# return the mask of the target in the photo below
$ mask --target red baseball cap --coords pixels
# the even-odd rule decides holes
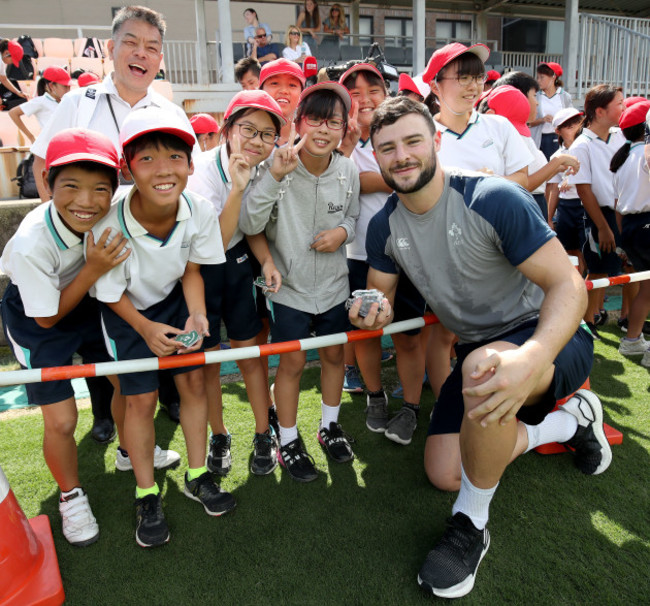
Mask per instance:
[[[429,93],[429,87],[423,83],[422,87],[419,86],[417,82],[406,73],[402,73],[399,77],[398,86],[398,91],[405,90],[416,94],[422,97],[426,97]]]
[[[530,105],[526,96],[520,91],[514,87],[509,85],[504,85],[491,90],[487,98],[488,107],[493,110],[496,114],[506,117],[513,125],[519,134],[526,136],[530,136],[530,131],[526,123],[530,113]]]
[[[284,58],[280,58],[266,63],[261,69],[259,81],[259,87],[261,88],[265,80],[272,76],[283,74],[296,77],[304,88],[306,80],[304,72],[297,63]]]
[[[498,71],[494,70],[489,70],[486,75],[486,81],[494,81],[498,80],[501,76],[501,75]]]
[[[188,120],[183,120],[180,115],[172,111],[153,106],[143,108],[132,111],[128,114],[121,127],[119,139],[122,149],[130,142],[145,134],[153,132],[161,132],[175,135],[191,146],[196,145],[196,137]]]
[[[318,72],[318,63],[316,58],[312,56],[306,56],[303,62],[303,71],[306,78],[316,75]]]
[[[626,108],[630,107],[630,106],[640,102],[644,102],[648,100],[644,97],[637,96],[633,96],[624,99],[624,103]]]
[[[120,164],[119,157],[114,145],[108,137],[96,131],[80,128],[63,129],[51,139],[46,152],[46,171],[52,167],[59,166],[85,161],[95,162],[119,170]]]
[[[550,68],[554,73],[557,77],[558,77],[562,76],[563,72],[563,70],[559,63],[551,62],[541,62],[538,67],[541,66],[546,66]]]
[[[70,86],[71,82],[71,77],[67,70],[59,66],[53,65],[46,68],[42,73],[42,77],[51,82],[57,83],[66,86]]]
[[[278,103],[266,92],[261,90],[245,90],[239,92],[233,97],[228,106],[224,115],[224,120],[226,120],[233,114],[240,110],[252,108],[264,111],[274,115],[279,119],[283,127],[287,122]]]
[[[216,120],[211,115],[204,113],[199,113],[194,115],[190,119],[190,123],[196,135],[210,133],[219,133],[219,126]]]
[[[447,45],[435,51],[431,57],[425,71],[422,76],[423,81],[428,84],[435,78],[442,68],[464,53],[472,53],[479,57],[484,64],[490,54],[489,48],[483,44],[475,44],[468,47],[460,43],[456,42]]]
[[[337,94],[349,113],[351,106],[351,98],[347,89],[342,85],[334,81],[324,81],[306,88],[300,95],[299,103],[301,103],[310,95],[321,90],[331,90]]]
[[[84,87],[100,82],[100,78],[92,72],[85,72],[80,74],[77,80],[79,86]]]
[[[339,83],[343,84],[346,79],[352,74],[361,71],[368,71],[374,74],[380,78],[383,82],[384,80],[383,76],[375,66],[369,63],[357,63],[351,67],[342,74],[339,79]]]
[[[13,65],[18,67],[22,59],[24,54],[24,50],[20,44],[12,40],[8,41],[8,50],[11,56]]]
[[[650,100],[644,100],[630,106],[624,110],[619,119],[619,127],[623,129],[645,123],[647,114],[650,109]]]

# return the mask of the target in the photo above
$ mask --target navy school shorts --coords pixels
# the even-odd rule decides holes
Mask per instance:
[[[611,277],[622,274],[622,261],[615,251],[605,253],[598,250],[598,230],[589,215],[585,212],[585,236],[586,240],[583,247],[583,254],[588,270],[590,274],[604,274]],[[616,223],[614,210],[606,207],[601,207],[601,210],[607,222],[615,237],[615,242],[617,247],[621,245],[620,234]]]
[[[154,356],[144,340],[132,327],[105,304],[100,303],[102,325],[105,341],[105,345],[114,360],[118,361],[143,358],[150,358]],[[188,311],[186,306],[180,281],[166,298],[144,310],[139,310],[141,314],[151,321],[163,323],[178,328],[183,329],[188,316]],[[158,370],[123,374],[118,375],[122,395],[134,395],[153,392],[159,388]],[[183,374],[199,368],[198,366],[168,369],[172,375]]]
[[[557,236],[565,250],[582,250],[585,242],[585,211],[579,198],[569,199],[559,198],[557,209],[555,229]]]
[[[86,295],[74,309],[51,328],[44,328],[38,325],[34,319],[26,316],[18,288],[10,283],[2,299],[2,317],[5,336],[22,368],[39,368],[71,365],[73,354],[78,353],[85,363],[94,363],[111,361],[106,349],[101,329],[99,306],[96,300]],[[46,405],[62,401],[74,396],[74,391],[70,380],[25,384],[29,405]]]
[[[339,304],[320,314],[313,314],[295,309],[291,307],[268,300],[268,304],[271,332],[271,338],[273,343],[309,338],[311,336],[319,336],[333,334],[347,331],[351,329],[344,301]]]
[[[622,247],[631,263],[636,271],[646,271],[650,270],[650,212],[634,214],[627,214],[622,216],[622,228],[621,237]]]
[[[580,327],[554,360],[555,370],[553,380],[547,392],[536,405],[520,407],[517,416],[518,420],[530,425],[537,425],[552,411],[558,400],[564,398],[578,390],[589,376],[593,361],[593,338]],[[537,324],[537,319],[525,323],[511,331],[484,342],[461,344],[456,344],[457,362],[455,368],[442,386],[440,395],[433,409],[427,435],[459,433],[464,415],[464,403],[462,393],[462,365],[469,354],[476,349],[497,341],[505,341],[520,346],[533,335]]]

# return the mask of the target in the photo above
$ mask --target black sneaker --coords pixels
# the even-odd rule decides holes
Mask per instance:
[[[608,319],[608,313],[606,309],[602,309],[597,313],[595,314],[594,318],[594,322],[593,322],[595,326],[601,326],[605,325]]]
[[[256,475],[268,475],[277,467],[277,443],[275,437],[272,433],[271,429],[264,433],[256,433],[253,440],[253,455],[251,463],[251,472]]]
[[[284,446],[280,446],[278,453],[278,459],[281,466],[285,468],[293,479],[300,482],[309,482],[318,479],[318,473],[313,459],[305,450],[300,438],[298,438]]]
[[[202,504],[207,514],[211,516],[220,516],[230,511],[235,508],[236,504],[235,500],[231,494],[223,491],[215,484],[210,472],[206,472],[189,482],[187,472],[185,475],[185,485],[184,492],[185,496]]]
[[[590,322],[585,322],[586,325],[594,341],[595,340],[601,340],[601,338],[598,332],[594,323]]]
[[[628,331],[628,318],[619,318],[617,321],[617,325],[622,332],[627,333]],[[650,322],[645,321],[642,328],[642,333],[646,336],[650,336]]]
[[[578,427],[573,437],[564,443],[575,451],[575,463],[579,470],[588,475],[596,475],[605,471],[612,462],[612,452],[604,430],[602,405],[598,397],[591,391],[581,389],[566,403],[559,408],[577,418]]]
[[[324,427],[320,428],[318,432],[318,440],[322,447],[326,452],[335,462],[340,463],[351,461],[355,458],[350,443],[354,441],[342,430],[341,425],[335,422],[331,422],[328,430]]]
[[[231,468],[231,435],[218,434],[214,435],[210,436],[208,456],[207,455],[206,465],[210,471],[220,476],[226,476]]]
[[[419,586],[424,590],[437,596],[447,598],[457,598],[468,594],[473,588],[477,571],[480,563],[489,548],[490,538],[487,528],[478,531],[467,516],[461,512],[457,512],[454,516],[447,519],[447,529],[438,543],[428,554],[425,561],[420,570],[417,578]]]
[[[272,428],[275,435],[277,438],[280,434],[280,430],[276,407],[274,405],[268,409],[268,419],[269,427]]]
[[[156,495],[150,494],[142,498],[136,499],[135,503],[136,507],[136,529],[135,534],[136,542],[142,547],[150,547],[162,545],[170,541],[170,533],[163,513],[160,493]]]

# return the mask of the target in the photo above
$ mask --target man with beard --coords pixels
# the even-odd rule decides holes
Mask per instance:
[[[554,413],[556,401],[577,391],[588,376],[593,359],[593,340],[579,325],[586,305],[586,288],[530,195],[517,184],[494,177],[443,170],[436,161],[440,138],[430,114],[424,106],[402,97],[388,100],[377,109],[369,131],[383,179],[396,191],[370,222],[366,243],[369,265],[368,288],[377,288],[386,294],[381,310],[375,303],[365,318],[359,316],[360,301],[350,309],[350,321],[360,328],[379,329],[393,320],[392,302],[400,270],[407,275],[445,326],[459,336],[456,367],[444,384],[432,415],[425,453],[425,468],[432,483],[441,490],[460,490],[444,535],[424,561],[417,582],[426,591],[442,597],[459,597],[472,591],[478,566],[489,546],[488,510],[499,481],[508,463],[519,455],[546,442],[565,442],[573,448],[577,467],[586,474],[601,474],[611,463],[611,450],[604,435],[602,406],[595,394],[582,389]]]

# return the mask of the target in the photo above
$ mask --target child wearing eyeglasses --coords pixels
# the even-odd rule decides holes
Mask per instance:
[[[240,226],[246,234],[265,233],[274,262],[282,276],[282,287],[268,297],[272,342],[280,342],[307,338],[313,333],[319,336],[342,332],[349,328],[345,303],[349,295],[345,245],[354,238],[354,226],[359,213],[359,175],[353,162],[338,152],[337,148],[347,128],[351,99],[347,89],[335,82],[322,82],[306,89],[301,95],[287,145],[276,150],[269,168],[244,201]],[[280,439],[279,462],[296,481],[307,482],[317,479],[318,475],[313,459],[306,451],[298,432],[297,419],[301,376],[307,359],[304,351],[281,354],[274,391],[279,420]],[[342,463],[355,458],[348,438],[338,422],[341,392],[344,378],[343,345],[319,348],[321,367],[322,415],[318,433],[318,442],[333,460]],[[296,132],[301,140],[295,144]]]
[[[263,235],[250,238],[248,243],[238,225],[242,199],[257,171],[257,166],[271,154],[285,120],[280,107],[267,92],[247,89],[234,96],[224,114],[225,121],[220,132],[221,145],[196,157],[194,173],[188,179],[188,188],[211,201],[219,218],[222,239],[226,250],[226,264],[202,265],[201,272],[205,285],[207,312],[212,335],[204,338],[204,345],[208,350],[219,349],[220,337],[219,325],[223,319],[232,348],[254,346],[263,325],[257,312],[253,282],[255,277],[250,256],[252,251],[260,263],[267,283],[279,286],[281,279],[272,259]],[[257,475],[269,475],[277,465],[276,437],[269,426],[267,373],[260,357],[238,361],[255,419],[251,472]],[[224,423],[219,363],[203,367],[208,400],[209,420],[211,431],[207,467],[214,473],[225,477],[231,467],[231,437]]]

